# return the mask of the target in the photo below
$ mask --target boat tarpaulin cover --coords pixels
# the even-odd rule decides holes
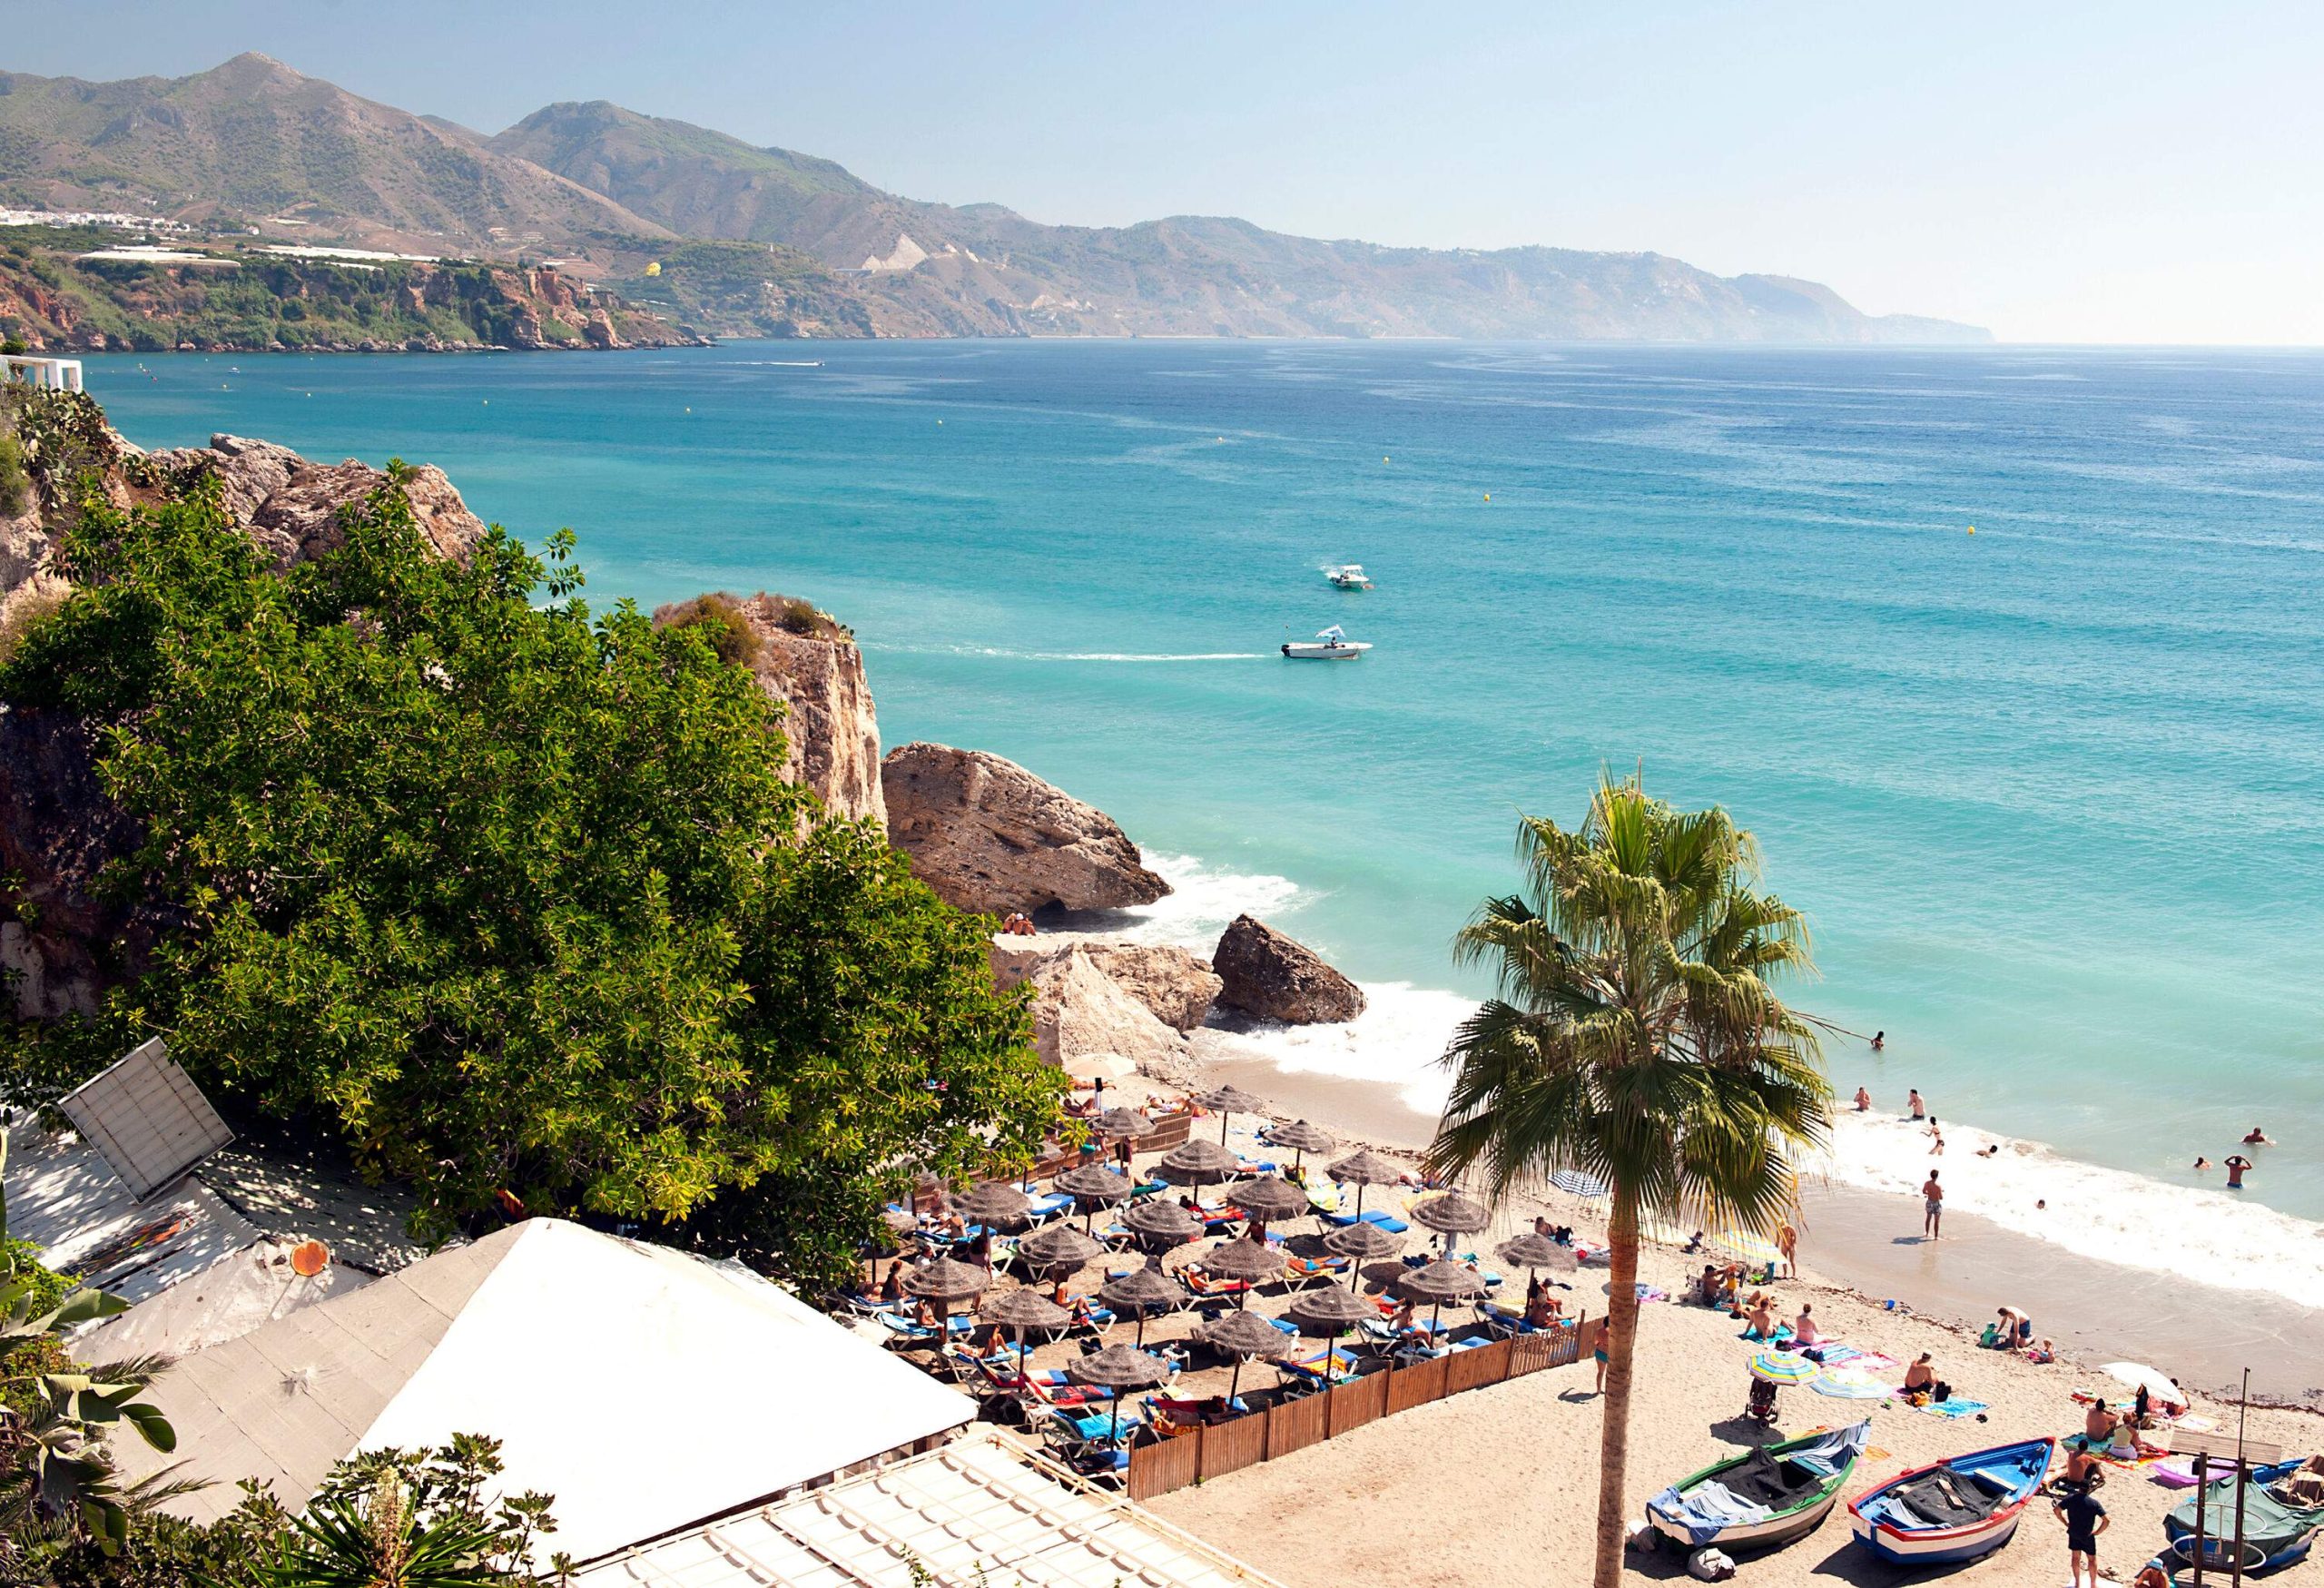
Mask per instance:
[[[1914,1517],[1925,1527],[1944,1528],[1963,1525],[1987,1518],[2011,1497],[2011,1491],[1996,1480],[1979,1474],[1944,1469],[1890,1490],[1886,1497],[1901,1519]]]
[[[2257,1545],[2271,1557],[2292,1546],[2324,1522],[2324,1510],[2306,1510],[2287,1506],[2270,1493],[2256,1477],[2244,1484],[2243,1536],[2247,1543]],[[2233,1532],[2236,1498],[2232,1484],[2214,1484],[2203,1496],[2206,1534],[2214,1537]],[[2192,1533],[2195,1522],[2195,1500],[2191,1495],[2171,1513],[2169,1532],[2183,1534]]]

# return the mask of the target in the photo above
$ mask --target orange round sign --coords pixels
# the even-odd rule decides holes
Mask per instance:
[[[320,1275],[328,1266],[330,1259],[329,1248],[320,1240],[310,1239],[296,1246],[290,1256],[294,1272],[302,1277],[311,1277]]]

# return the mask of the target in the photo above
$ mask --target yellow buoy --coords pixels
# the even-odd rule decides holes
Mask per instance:
[[[1490,503],[1491,498],[1490,492],[1484,494],[1483,500]]]
[[[1972,536],[1975,535],[1976,530],[1974,526],[1969,526],[1967,529],[1967,533]]]
[[[1390,457],[1384,455],[1383,461],[1384,465],[1390,462]]]

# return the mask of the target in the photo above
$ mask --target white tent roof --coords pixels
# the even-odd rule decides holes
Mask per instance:
[[[232,1507],[240,1477],[269,1480],[284,1504],[300,1505],[334,1462],[364,1447],[437,1445],[463,1432],[502,1440],[502,1491],[550,1493],[558,1526],[544,1546],[584,1561],[825,1475],[970,1421],[976,1406],[743,1268],[537,1218],[430,1258],[187,1358],[157,1380],[152,1396],[179,1433],[177,1456],[165,1459],[126,1440],[116,1447],[133,1476],[174,1458],[214,1486],[170,1503],[179,1514],[207,1520]]]
[[[1275,1588],[1270,1580],[1117,1496],[1102,1494],[986,1432],[946,1445],[936,1451],[715,1522],[596,1563],[576,1574],[577,1588],[915,1588],[915,1583],[1019,1588]]]

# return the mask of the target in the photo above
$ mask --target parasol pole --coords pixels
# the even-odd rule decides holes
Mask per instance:
[[[2239,1416],[2236,1468],[2236,1494],[2234,1546],[2230,1563],[2231,1582],[2237,1588],[2240,1588],[2243,1573],[2242,1552],[2245,1541],[2245,1512],[2248,1481],[2244,1441],[2245,1425],[2248,1420],[2248,1407],[2250,1368],[2244,1368]]]
[[[2196,1483],[2193,1582],[2196,1588],[2202,1587],[2206,1553],[2205,1527],[2206,1514],[2205,1497],[2209,1484],[2208,1470],[2209,1456],[2207,1450],[2198,1449],[2194,1468]]]

